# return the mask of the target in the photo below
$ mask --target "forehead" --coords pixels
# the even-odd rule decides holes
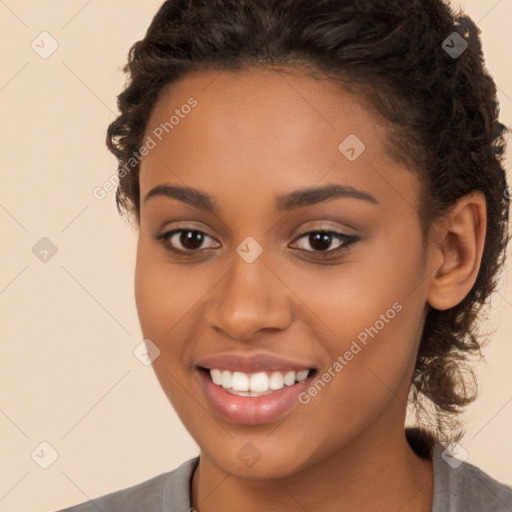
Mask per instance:
[[[153,139],[156,145],[142,160],[140,170],[141,194],[164,181],[195,187],[228,191],[258,189],[260,194],[275,188],[287,189],[289,184],[311,187],[325,179],[368,189],[380,185],[384,168],[391,172],[398,172],[400,166],[389,158],[386,151],[386,126],[367,106],[363,98],[342,89],[338,83],[327,79],[319,80],[294,70],[278,71],[258,69],[250,69],[242,71],[207,71],[190,73],[162,90],[152,112],[144,135]],[[347,158],[353,148],[358,159]]]
[[[212,71],[191,72],[175,82],[169,84],[162,90],[150,116],[146,132],[151,132],[152,128],[168,121],[173,113],[183,108],[192,97],[198,101],[191,115],[194,119],[194,132],[205,141],[215,139],[217,134],[229,134],[249,138],[255,142],[274,140],[276,136],[282,135],[291,142],[301,137],[315,137],[325,139],[331,135],[341,136],[348,128],[364,138],[384,136],[385,128],[377,117],[370,112],[364,97],[346,92],[340,84],[326,78],[318,79],[307,75],[305,70],[289,68],[273,70],[251,68],[238,71]],[[183,125],[179,131],[176,125],[168,135],[178,135],[184,131]],[[242,132],[237,131],[240,126],[244,128]]]

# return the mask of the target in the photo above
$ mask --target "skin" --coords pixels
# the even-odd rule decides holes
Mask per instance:
[[[425,250],[417,210],[420,189],[416,175],[386,153],[386,125],[360,101],[329,80],[317,80],[300,73],[253,69],[234,72],[205,71],[191,73],[164,88],[147,124],[146,136],[192,96],[199,102],[143,159],[140,170],[141,205],[135,281],[136,302],[143,335],[157,345],[162,353],[152,364],[161,385],[184,425],[200,447],[200,462],[192,480],[191,505],[200,512],[246,510],[431,511],[433,491],[432,463],[419,458],[404,439],[405,406],[427,308],[447,309],[459,303],[474,285],[480,263],[485,235],[485,200],[481,193],[468,194],[436,225]],[[396,302],[403,307],[306,406],[299,404],[279,420],[255,426],[233,424],[219,417],[203,395],[195,366],[200,358],[231,352],[243,355],[270,353],[314,365],[322,373],[347,351],[357,335],[374,324]],[[275,197],[299,189],[328,184],[350,185],[374,196],[378,204],[352,198],[338,198],[284,212],[276,209]],[[212,196],[220,207],[217,213],[207,212],[170,197],[156,196],[144,202],[147,192],[161,184],[194,187]],[[192,257],[176,257],[152,236],[178,228],[203,230],[208,235]],[[303,233],[330,229],[359,239],[336,257],[322,261],[319,248]],[[355,134],[367,147],[355,161],[349,161],[337,147],[350,134]],[[264,249],[250,265],[236,253],[236,247],[249,235]],[[261,459],[249,468],[236,455],[250,441],[261,454]],[[172,242],[177,249],[186,250],[177,235]],[[324,251],[341,246],[335,237]]]

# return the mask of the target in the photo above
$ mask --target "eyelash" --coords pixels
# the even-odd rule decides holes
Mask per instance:
[[[351,245],[359,240],[358,237],[345,234],[331,230],[323,230],[319,229],[306,232],[297,237],[293,243],[309,235],[319,233],[328,235],[344,243],[337,248],[324,251],[315,251],[300,249],[299,250],[314,254],[322,259],[328,259],[339,255],[347,251]],[[199,233],[207,237],[213,238],[202,230],[182,228],[152,235],[153,239],[164,245],[165,249],[177,256],[182,257],[193,257],[200,251],[206,249],[201,249],[185,251],[175,248],[169,243],[169,239],[175,234],[185,232],[190,232]]]

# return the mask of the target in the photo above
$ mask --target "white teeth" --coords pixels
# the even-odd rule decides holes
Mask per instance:
[[[230,371],[225,370],[223,371],[222,372],[222,379],[221,384],[223,388],[231,388],[232,386],[232,375]]]
[[[212,369],[210,372],[211,377],[213,382],[218,385],[222,385],[222,372],[218,369]]]
[[[309,370],[305,370],[297,372],[296,379],[299,382],[301,382],[306,379],[309,373]]]
[[[268,391],[269,387],[269,378],[265,372],[260,372],[251,375],[250,382],[250,390],[253,392],[263,392]]]
[[[303,370],[298,372],[292,371],[285,372],[275,371],[268,375],[267,372],[260,372],[249,374],[242,372],[234,372],[213,368],[209,371],[212,381],[216,384],[222,387],[233,394],[238,394],[242,396],[260,396],[276,390],[282,389],[285,386],[291,386],[298,382],[304,381],[309,375],[309,370]]]
[[[288,386],[290,386],[294,384],[295,382],[296,373],[293,371],[288,371],[284,376],[284,384]]]
[[[234,372],[232,375],[231,388],[236,391],[249,391],[249,378],[247,374],[240,372]]]
[[[245,396],[256,397],[261,396],[272,393],[272,391],[262,392],[242,391],[236,391],[232,389],[226,389],[225,391],[238,396]]]
[[[270,378],[269,386],[271,390],[276,390],[280,389],[284,387],[284,383],[283,374],[280,372],[273,372]]]

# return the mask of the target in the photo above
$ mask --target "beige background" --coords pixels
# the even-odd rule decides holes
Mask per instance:
[[[0,191],[0,217],[2,240],[0,283],[0,315],[2,343],[0,413],[1,445],[0,512],[54,510],[132,485],[169,470],[199,452],[168,403],[150,367],[143,366],[132,353],[141,340],[133,293],[133,279],[136,235],[116,214],[113,191],[103,200],[94,199],[92,190],[106,181],[116,170],[116,162],[104,145],[106,127],[116,116],[116,97],[125,82],[120,68],[125,62],[129,45],[141,38],[162,1],[91,0],[45,1],[0,0],[0,28],[3,62],[0,73],[2,184]],[[507,484],[512,484],[512,382],[509,374],[512,360],[512,291],[505,280],[493,300],[493,316],[486,328],[497,331],[487,352],[488,364],[480,366],[481,398],[467,413],[467,433],[464,443],[471,461]],[[499,86],[503,122],[512,127],[512,72],[510,67],[512,0],[464,0],[461,5],[481,27],[488,65]],[[50,33],[60,46],[48,59],[41,58],[30,45],[44,30]],[[32,248],[42,237],[48,237],[59,251],[44,264],[32,252]],[[35,462],[49,460],[50,449],[38,446],[45,440],[59,453],[56,461],[46,470]]]

